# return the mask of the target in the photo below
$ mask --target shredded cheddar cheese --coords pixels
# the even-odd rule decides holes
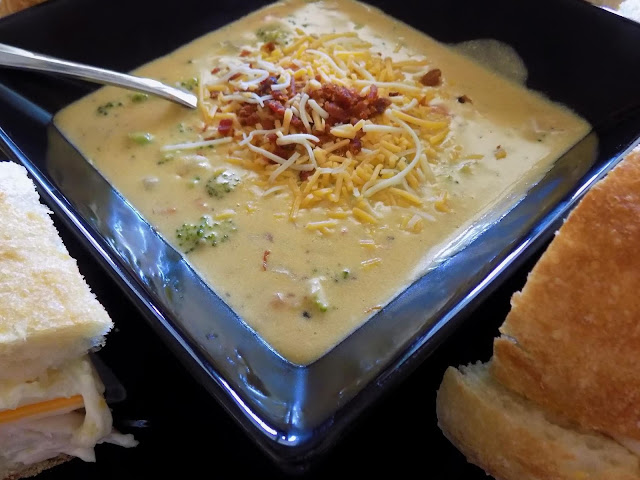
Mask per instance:
[[[424,187],[436,180],[430,163],[448,143],[451,117],[440,107],[432,107],[428,102],[439,97],[439,87],[425,86],[420,81],[420,73],[429,66],[425,60],[394,61],[371,50],[370,44],[359,39],[356,33],[310,36],[299,30],[297,36],[286,46],[269,43],[244,51],[242,57],[222,57],[215,60],[212,70],[201,72],[198,90],[200,110],[205,127],[202,141],[162,147],[166,152],[224,146],[234,148],[230,162],[258,173],[256,183],[263,191],[262,196],[289,194],[291,201],[288,217],[294,222],[302,211],[319,207],[326,219],[306,223],[306,229],[323,233],[331,233],[341,220],[350,217],[364,224],[375,225],[380,221],[373,208],[362,200],[400,208],[422,208],[429,204],[437,212],[448,212],[446,198],[433,199],[424,195]],[[423,228],[424,218],[409,214],[405,229],[416,233]],[[234,124],[230,136],[224,136],[218,127],[223,119]]]

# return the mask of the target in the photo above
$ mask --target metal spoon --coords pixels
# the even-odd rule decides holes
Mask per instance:
[[[155,95],[191,108],[197,108],[197,97],[193,94],[181,89],[164,84],[156,80],[121,73],[68,61],[32,52],[0,43],[0,66],[54,73],[65,75],[102,84],[111,85]]]

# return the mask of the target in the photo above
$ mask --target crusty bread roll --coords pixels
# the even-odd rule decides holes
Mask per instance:
[[[14,163],[2,162],[0,170],[0,380],[23,381],[33,379],[49,368],[55,368],[70,360],[81,357],[91,349],[104,343],[104,336],[113,326],[107,313],[97,300],[80,274],[76,262],[67,252],[50,217],[48,209],[40,203],[38,195],[24,168]]]
[[[640,439],[640,258],[640,154],[633,154],[626,159],[605,178],[593,187],[570,215],[554,240],[532,270],[522,291],[513,295],[511,311],[501,329],[503,336],[495,341],[492,373],[506,386],[545,407],[574,421],[583,427],[601,431],[613,436]]]
[[[595,432],[583,432],[555,420],[540,407],[500,385],[489,373],[489,366],[478,364],[459,369],[449,368],[445,374],[436,402],[439,426],[452,443],[462,451],[469,460],[499,480],[634,480],[640,479],[640,462],[637,456],[610,438]]]
[[[503,336],[495,340],[491,364],[447,370],[438,393],[437,412],[440,426],[446,436],[474,463],[500,480],[640,480],[640,375],[637,367],[640,363],[640,227],[640,152],[630,155],[590,190],[572,212],[530,274],[522,291],[513,296],[511,310],[501,329]]]

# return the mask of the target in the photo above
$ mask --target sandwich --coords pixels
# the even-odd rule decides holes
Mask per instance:
[[[108,442],[128,447],[136,444],[131,435],[123,435],[113,430],[111,413],[103,397],[104,387],[87,354],[103,345],[107,334],[113,325],[107,313],[92,293],[61,240],[46,207],[40,203],[36,190],[23,167],[9,162],[0,162],[0,479],[30,476],[70,458],[78,457],[86,461],[95,461],[94,447],[97,443]]]
[[[640,153],[630,155],[589,191],[569,216],[531,272],[523,289],[512,297],[511,309],[500,330],[502,335],[494,341],[493,356],[488,365],[479,364],[447,370],[437,396],[437,412],[439,424],[445,435],[473,462],[495,477],[503,480],[552,479],[640,479],[640,345],[640,254]]]

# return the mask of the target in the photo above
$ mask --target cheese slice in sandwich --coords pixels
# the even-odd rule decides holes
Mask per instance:
[[[134,438],[113,431],[111,414],[103,396],[104,388],[87,354],[104,344],[104,337],[113,326],[110,318],[93,294],[79,272],[76,262],[68,253],[54,226],[47,208],[40,202],[34,186],[23,167],[9,162],[0,163],[0,478],[17,478],[35,473],[69,456],[91,461],[95,459],[93,449],[98,442],[109,442],[127,446],[135,446]]]

